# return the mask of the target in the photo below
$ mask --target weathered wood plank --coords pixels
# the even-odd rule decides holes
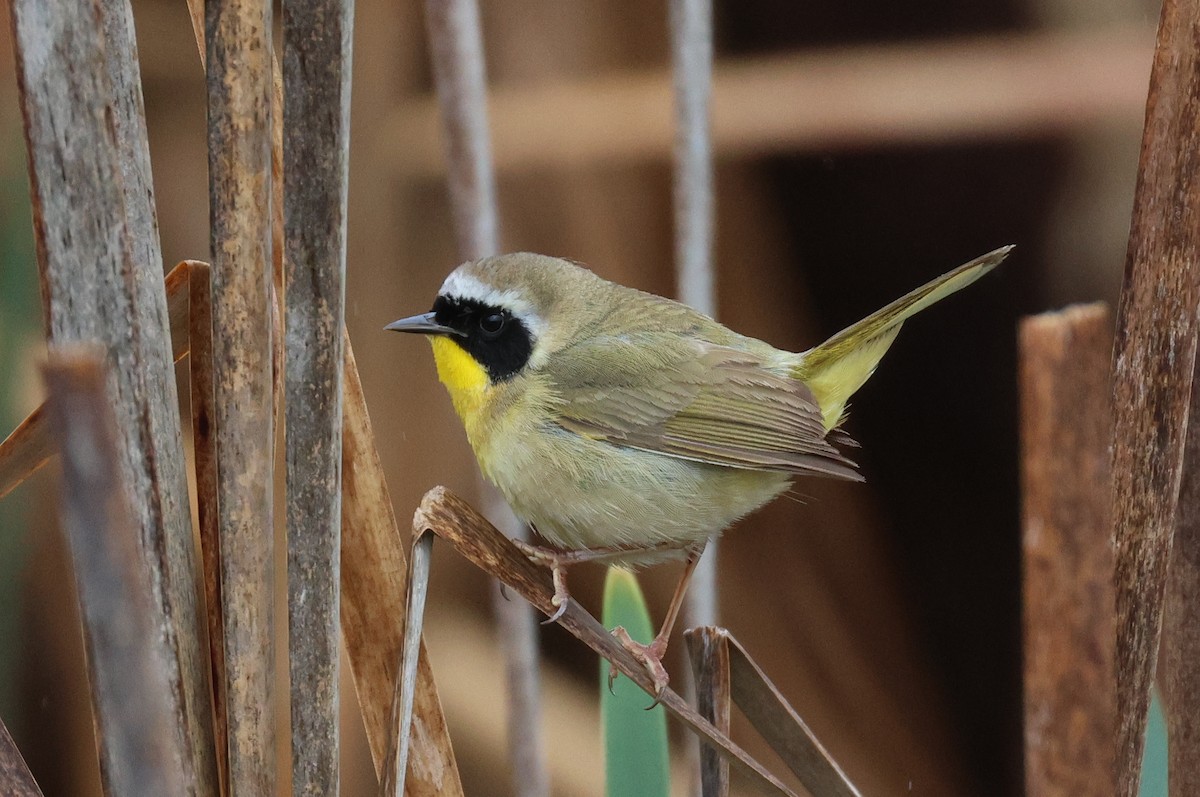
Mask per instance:
[[[342,536],[342,629],[376,772],[382,782],[388,750],[392,701],[402,653],[407,584],[406,541],[399,532],[375,441],[349,336],[345,339]],[[412,739],[407,787],[410,797],[454,796],[463,794],[459,775],[432,672],[422,644],[413,707],[425,730]]]
[[[0,720],[0,791],[11,797],[44,797],[10,735],[4,723]]]
[[[1194,45],[1200,35],[1200,0],[1167,0],[1163,7],[1152,72],[1124,282],[1118,314],[1113,365],[1113,519],[1116,550],[1117,771],[1119,796],[1132,797],[1136,791],[1144,742],[1144,732],[1160,634],[1164,591],[1182,470],[1186,426],[1196,352],[1198,304],[1200,300],[1200,88],[1200,53]]]
[[[228,734],[229,784],[233,794],[271,794],[275,791],[274,608],[274,554],[272,512],[273,444],[271,245],[271,5],[267,0],[210,0],[206,5],[206,65],[208,94],[214,404],[213,418],[218,452],[217,478]]]
[[[1114,744],[1115,712],[1113,559],[1110,518],[1109,444],[1111,440],[1109,370],[1112,348],[1112,317],[1105,304],[1093,304],[1024,319],[1020,327],[1020,368],[1023,536],[1025,770],[1026,792],[1031,797],[1065,794],[1106,797],[1114,792]]]
[[[168,653],[151,605],[150,575],[142,565],[137,535],[121,476],[118,434],[105,374],[112,366],[102,346],[54,347],[44,372],[50,396],[48,408],[62,463],[61,498],[62,525],[71,552],[84,631],[103,786],[108,795],[184,794],[186,758],[175,745],[177,718],[168,686]]]
[[[283,4],[283,171],[286,263],[285,362],[289,628],[293,794],[335,795],[339,779],[338,690],[341,521],[343,327],[346,259],[346,225],[353,0],[286,0]]]
[[[714,151],[724,160],[966,142],[1045,136],[1072,136],[1100,125],[1127,124],[1142,119],[1155,30],[1140,20],[1095,26],[1042,26],[1014,33],[800,49],[767,55],[723,59],[715,65],[712,104]],[[493,87],[488,107],[495,168],[502,174],[561,169],[631,168],[669,160],[677,128],[671,109],[671,74],[665,67],[597,71],[543,81],[514,81]],[[446,167],[436,97],[423,95],[405,98],[372,130],[365,149],[374,166],[401,180],[441,180]],[[996,92],[997,75],[1004,75],[1008,91]],[[553,135],[544,135],[545,119],[554,119]],[[872,88],[869,99],[862,95],[864,85]]]
[[[22,105],[28,142],[35,229],[49,336],[52,342],[97,341],[107,346],[116,366],[109,370],[109,387],[117,413],[122,482],[129,488],[145,567],[151,580],[155,626],[171,653],[169,695],[179,721],[170,727],[171,739],[186,768],[188,793],[213,794],[212,744],[199,618],[194,589],[195,568],[182,442],[153,207],[131,24],[125,3],[75,0],[50,5],[37,0],[20,0],[12,4]]]

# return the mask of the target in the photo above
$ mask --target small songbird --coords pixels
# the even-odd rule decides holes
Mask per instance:
[[[661,660],[692,569],[708,540],[787,489],[794,477],[814,475],[861,481],[854,464],[838,449],[854,443],[839,429],[849,399],[871,375],[906,319],[979,278],[1005,258],[1011,248],[1004,246],[926,284],[804,353],[792,353],[740,334],[678,302],[609,282],[566,260],[530,253],[507,254],[462,264],[446,278],[430,312],[392,322],[385,329],[429,335],[440,379],[447,389],[484,475],[550,546],[522,546],[527,554],[553,569],[557,617],[567,606],[565,566],[581,561],[604,560],[640,565],[681,557],[688,562],[662,627],[652,644],[640,645],[616,628],[618,639],[646,666],[660,691],[668,681]]]

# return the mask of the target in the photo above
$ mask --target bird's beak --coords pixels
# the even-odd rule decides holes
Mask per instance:
[[[395,321],[385,326],[385,330],[432,335],[453,335],[458,334],[456,329],[436,323],[434,312],[423,313]]]

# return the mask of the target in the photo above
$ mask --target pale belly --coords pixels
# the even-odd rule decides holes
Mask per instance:
[[[681,557],[688,547],[721,533],[728,525],[782,493],[791,484],[788,474],[731,468],[699,463],[585,438],[553,425],[523,434],[512,433],[493,440],[485,456],[480,458],[486,476],[497,486],[518,516],[534,525],[539,534],[557,547],[573,549],[618,546],[673,546]],[[646,564],[671,556],[666,555],[627,557],[629,563]]]

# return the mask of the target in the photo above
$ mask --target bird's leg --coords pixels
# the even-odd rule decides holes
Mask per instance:
[[[650,546],[610,546],[569,550],[561,550],[545,546],[534,545],[518,540],[513,540],[514,544],[532,561],[551,570],[554,592],[551,603],[557,610],[541,624],[549,624],[557,621],[566,610],[570,597],[566,582],[566,566],[580,563],[619,559],[632,553],[652,552],[672,550],[677,550],[677,546],[666,543]]]
[[[649,674],[653,682],[656,699],[653,705],[657,705],[657,699],[669,682],[669,677],[662,662],[673,627],[678,617],[686,591],[695,568],[705,548],[705,543],[690,550],[683,572],[677,585],[662,625],[652,642],[647,645],[634,641],[625,629],[619,626],[612,630],[613,635],[630,654],[642,664]],[[615,665],[610,665],[609,680],[610,691],[617,673]]]

